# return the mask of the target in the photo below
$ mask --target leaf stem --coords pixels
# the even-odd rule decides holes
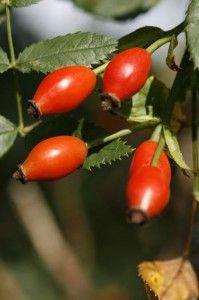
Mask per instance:
[[[19,79],[17,71],[14,68],[16,64],[15,53],[13,43],[12,30],[11,25],[10,8],[7,4],[6,7],[6,20],[7,36],[10,53],[11,66],[13,67],[14,81],[15,91],[15,95],[17,104],[18,118],[18,129],[20,134],[22,135],[22,133],[24,126],[23,116],[22,101],[22,97],[20,91],[19,83]]]
[[[104,144],[108,142],[110,142],[116,139],[130,134],[141,130],[148,129],[151,127],[153,127],[158,124],[153,123],[149,122],[151,123],[146,122],[148,123],[143,123],[135,125],[130,128],[121,130],[117,132],[107,136],[106,137],[97,139],[89,143],[88,144],[88,149],[90,149],[97,146]]]

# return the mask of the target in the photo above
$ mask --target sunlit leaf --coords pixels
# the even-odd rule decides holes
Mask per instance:
[[[19,56],[17,63],[17,68],[22,72],[29,72],[32,70],[45,73],[50,72],[58,68],[63,66],[74,65],[85,65],[90,67],[91,65],[99,63],[106,59],[108,55],[115,51],[117,46],[117,40],[111,37],[94,33],[78,32],[79,33],[69,34],[64,36],[60,36],[52,39],[43,41],[32,45],[26,48]]]
[[[154,293],[160,300],[179,300],[198,299],[199,294],[197,277],[192,267],[191,263],[187,260],[183,261],[184,260],[180,257],[172,260],[145,262],[141,263],[138,267],[138,271],[140,276],[144,282]]]

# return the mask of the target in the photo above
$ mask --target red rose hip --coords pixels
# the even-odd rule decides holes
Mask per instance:
[[[53,180],[61,178],[69,174],[74,171],[83,164],[86,158],[88,150],[87,151],[87,146],[83,141],[76,137],[72,136],[60,136],[56,137],[53,137],[40,142],[35,146],[29,154],[25,161],[19,166],[17,171],[13,174],[13,178],[20,180],[24,183],[31,181],[42,181]]]
[[[128,97],[132,96],[140,90],[146,82],[148,75],[150,71],[151,63],[151,56],[149,52],[144,49],[140,48],[132,48],[122,52],[118,54],[111,60],[106,69],[104,73],[103,80],[103,92],[101,96],[102,102],[102,107],[106,110],[111,109],[113,105],[118,106],[120,102],[125,100]]]
[[[152,160],[156,150],[158,146],[158,143],[152,140],[147,140],[140,144],[134,153],[130,167],[129,176],[133,176],[140,171],[143,166],[150,166]],[[171,177],[171,169],[169,160],[167,156],[163,150],[158,161],[157,166],[161,171],[167,185],[170,185]]]
[[[68,66],[56,70],[49,74],[43,79],[38,88],[32,100],[29,101],[30,105],[27,111],[32,115],[37,118],[41,117],[43,115],[48,115],[62,113],[70,111],[74,109],[80,105],[91,93],[94,89],[96,84],[96,76],[94,72],[90,69],[85,66]]]
[[[170,190],[163,177],[160,169],[156,167],[150,166],[146,166],[141,169],[139,173],[129,179],[126,192],[127,194],[127,199],[129,211],[128,212],[128,216],[131,221],[135,223],[141,224],[161,213],[168,203],[170,194]]]

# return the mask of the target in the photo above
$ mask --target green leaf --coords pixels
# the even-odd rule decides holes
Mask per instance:
[[[198,37],[199,27],[199,1],[197,0],[192,0],[190,3],[190,4],[187,11],[186,21],[187,27],[186,25],[187,42],[191,58],[194,64],[195,69],[196,68],[199,68],[199,41]]]
[[[15,7],[24,7],[29,6],[35,4],[36,4],[42,0],[5,0],[6,3],[8,3],[8,5]]]
[[[46,73],[63,66],[74,65],[85,65],[90,67],[91,65],[99,63],[106,59],[108,55],[115,51],[117,46],[117,42],[114,38],[103,35],[99,35],[94,33],[89,33],[77,32],[79,33],[70,34],[63,36],[61,36],[34,44],[26,48],[19,56],[17,63],[17,68],[24,73],[33,70],[40,72]]]
[[[103,165],[107,165],[117,160],[121,160],[122,157],[127,157],[131,152],[132,154],[133,149],[123,141],[120,139],[118,139],[114,141],[103,147],[98,153],[94,153],[88,156],[85,162],[84,163],[83,168],[86,169],[90,170],[93,168],[99,168]]]
[[[141,47],[146,48],[157,40],[166,36],[167,34],[167,32],[157,27],[150,26],[146,26],[138,29],[137,30],[126,35],[119,39],[119,42],[118,47],[120,51],[133,47]]]
[[[157,121],[157,118],[161,117],[162,112],[164,112],[165,106],[169,93],[169,89],[160,81],[155,78],[156,77],[151,76],[147,80],[143,88],[137,94],[133,96],[131,100],[123,102],[120,109],[115,111],[120,115],[126,119],[130,122],[138,122],[153,121]]]
[[[172,158],[180,168],[188,170],[190,170],[189,165],[188,167],[186,163],[184,160],[182,152],[181,152],[179,144],[177,139],[174,133],[171,132],[168,128],[164,126],[163,128],[165,140],[167,146],[170,154]]]
[[[12,123],[4,117],[0,115],[0,158],[11,148],[16,138],[17,134],[17,129],[13,123]]]
[[[158,0],[105,0],[73,0],[75,4],[87,11],[94,14],[101,16],[108,17],[121,17],[127,15],[136,14],[144,10],[147,10],[158,2]]]
[[[178,71],[180,68],[176,65],[175,60],[174,50],[177,46],[178,45],[178,41],[176,35],[173,35],[172,37],[168,51],[167,58],[166,57],[166,62],[169,68],[174,71]]]
[[[6,51],[5,53],[1,47],[0,50],[0,73],[2,73],[8,70],[9,68],[9,61]]]

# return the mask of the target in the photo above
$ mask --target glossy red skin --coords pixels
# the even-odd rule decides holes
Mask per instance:
[[[148,219],[150,219],[161,213],[168,203],[170,194],[170,188],[166,185],[162,176],[159,168],[151,166],[147,166],[142,168],[140,172],[134,176],[131,176],[127,186],[127,197],[129,210],[133,209],[138,210],[142,212],[146,215]]]
[[[158,145],[158,143],[154,141],[150,140],[148,140],[139,145],[139,146],[136,150],[132,159],[129,172],[130,176],[134,176],[136,173],[140,171],[143,166],[150,166],[152,160],[156,149]],[[164,151],[163,151],[159,159],[157,166],[161,171],[167,185],[170,185],[171,177],[171,169],[169,160],[167,156]]]
[[[146,81],[150,71],[151,65],[151,57],[149,52],[144,49],[140,48],[132,48],[122,52],[118,54],[111,60],[106,69],[104,73],[103,80],[103,93],[109,94],[118,101],[122,101],[138,92],[142,88]]]
[[[94,72],[90,69],[85,66],[69,66],[58,69],[46,76],[40,84],[33,98],[33,100],[41,115],[47,115],[67,112],[72,110],[79,106],[91,93],[94,89],[96,84],[96,76]]]
[[[88,150],[86,145],[83,141],[76,137],[72,136],[59,136],[57,137],[50,138],[41,142],[34,147],[26,159],[20,167],[22,171],[26,181],[43,181],[52,180],[64,177],[74,171],[83,164],[86,158]]]

